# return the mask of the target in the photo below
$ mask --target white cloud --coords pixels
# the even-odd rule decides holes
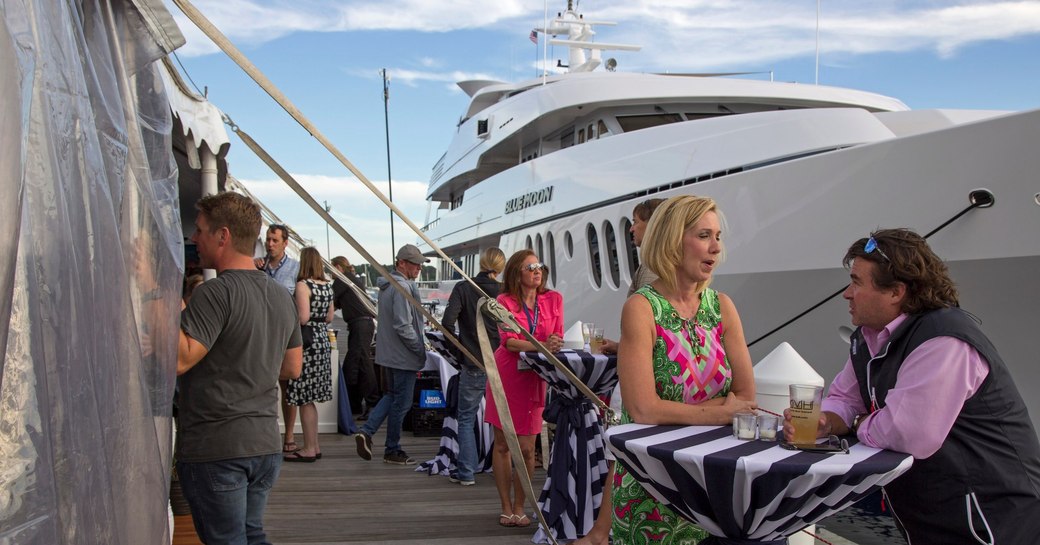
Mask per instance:
[[[617,0],[584,5],[586,18],[617,21],[620,26],[599,28],[603,40],[644,45],[644,51],[626,62],[625,68],[652,71],[733,68],[776,61],[809,54],[815,50],[816,2],[655,0],[628,1]],[[517,33],[531,25],[541,26],[543,3],[532,0],[430,2],[423,0],[391,0],[375,2],[347,2],[323,0],[198,0],[197,7],[239,45],[255,45],[298,32],[337,32],[385,30],[445,33],[479,28],[501,31],[504,40],[516,39]],[[950,4],[929,1],[847,2],[824,2],[821,17],[821,43],[825,53],[854,54],[932,50],[943,56],[954,55],[961,48],[980,41],[1003,40],[1040,33],[1040,0],[995,2],[974,0]],[[416,59],[402,59],[402,65],[413,64],[426,70],[392,69],[393,75],[406,85],[425,81],[453,83],[461,79],[502,79],[452,70],[434,71],[438,67],[462,64],[466,59],[435,59],[417,52]],[[180,53],[189,56],[216,52],[215,47],[175,8],[170,6],[189,41]]]

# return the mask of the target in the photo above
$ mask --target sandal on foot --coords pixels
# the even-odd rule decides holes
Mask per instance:
[[[506,527],[515,527],[516,523],[514,520],[514,515],[500,514],[499,525]]]
[[[282,457],[285,462],[293,462],[312,463],[317,460],[317,456],[305,456],[300,454],[298,450],[288,454]]]
[[[529,518],[528,518],[526,514],[522,514],[520,515],[513,515],[514,523],[513,525],[519,527],[526,527],[530,526],[531,522]]]
[[[299,450],[297,443],[293,441],[283,443],[283,448],[282,452],[287,454],[295,452]]]

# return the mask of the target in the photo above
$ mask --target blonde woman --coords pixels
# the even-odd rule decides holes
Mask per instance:
[[[708,287],[722,256],[722,219],[713,199],[688,195],[670,198],[659,206],[651,218],[642,244],[643,261],[659,279],[640,288],[624,305],[622,316],[622,336],[619,345],[618,371],[624,402],[623,423],[687,425],[720,425],[730,423],[733,413],[754,408],[755,390],[750,357],[737,310],[729,297]],[[616,466],[612,499],[614,509],[613,544],[622,545],[653,543],[663,545],[695,544],[709,535],[648,495],[641,485],[621,466]]]
[[[313,462],[322,457],[318,441],[318,415],[315,403],[332,400],[331,363],[331,345],[327,332],[327,324],[332,321],[334,314],[332,285],[325,276],[321,256],[314,247],[306,247],[300,253],[300,269],[294,294],[303,336],[303,369],[299,379],[289,379],[286,390],[287,404],[299,407],[300,418],[303,430],[304,444],[302,448],[284,455],[285,462]]]

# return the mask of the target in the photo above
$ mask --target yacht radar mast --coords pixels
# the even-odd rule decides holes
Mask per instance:
[[[548,42],[553,45],[565,46],[569,48],[569,55],[568,72],[573,73],[594,71],[602,62],[601,54],[603,50],[631,51],[640,51],[642,46],[622,44],[592,42],[595,32],[592,26],[616,26],[616,22],[587,20],[573,9],[573,1],[568,1],[567,10],[552,20],[547,28],[536,28],[535,30],[549,36],[558,36],[567,33],[568,39],[553,39]],[[588,49],[590,54],[585,55]]]

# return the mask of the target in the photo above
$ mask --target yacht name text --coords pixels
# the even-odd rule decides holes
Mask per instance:
[[[504,214],[508,214],[514,212],[533,206],[550,202],[552,198],[553,190],[553,185],[544,189],[533,191],[515,198],[506,201]]]

